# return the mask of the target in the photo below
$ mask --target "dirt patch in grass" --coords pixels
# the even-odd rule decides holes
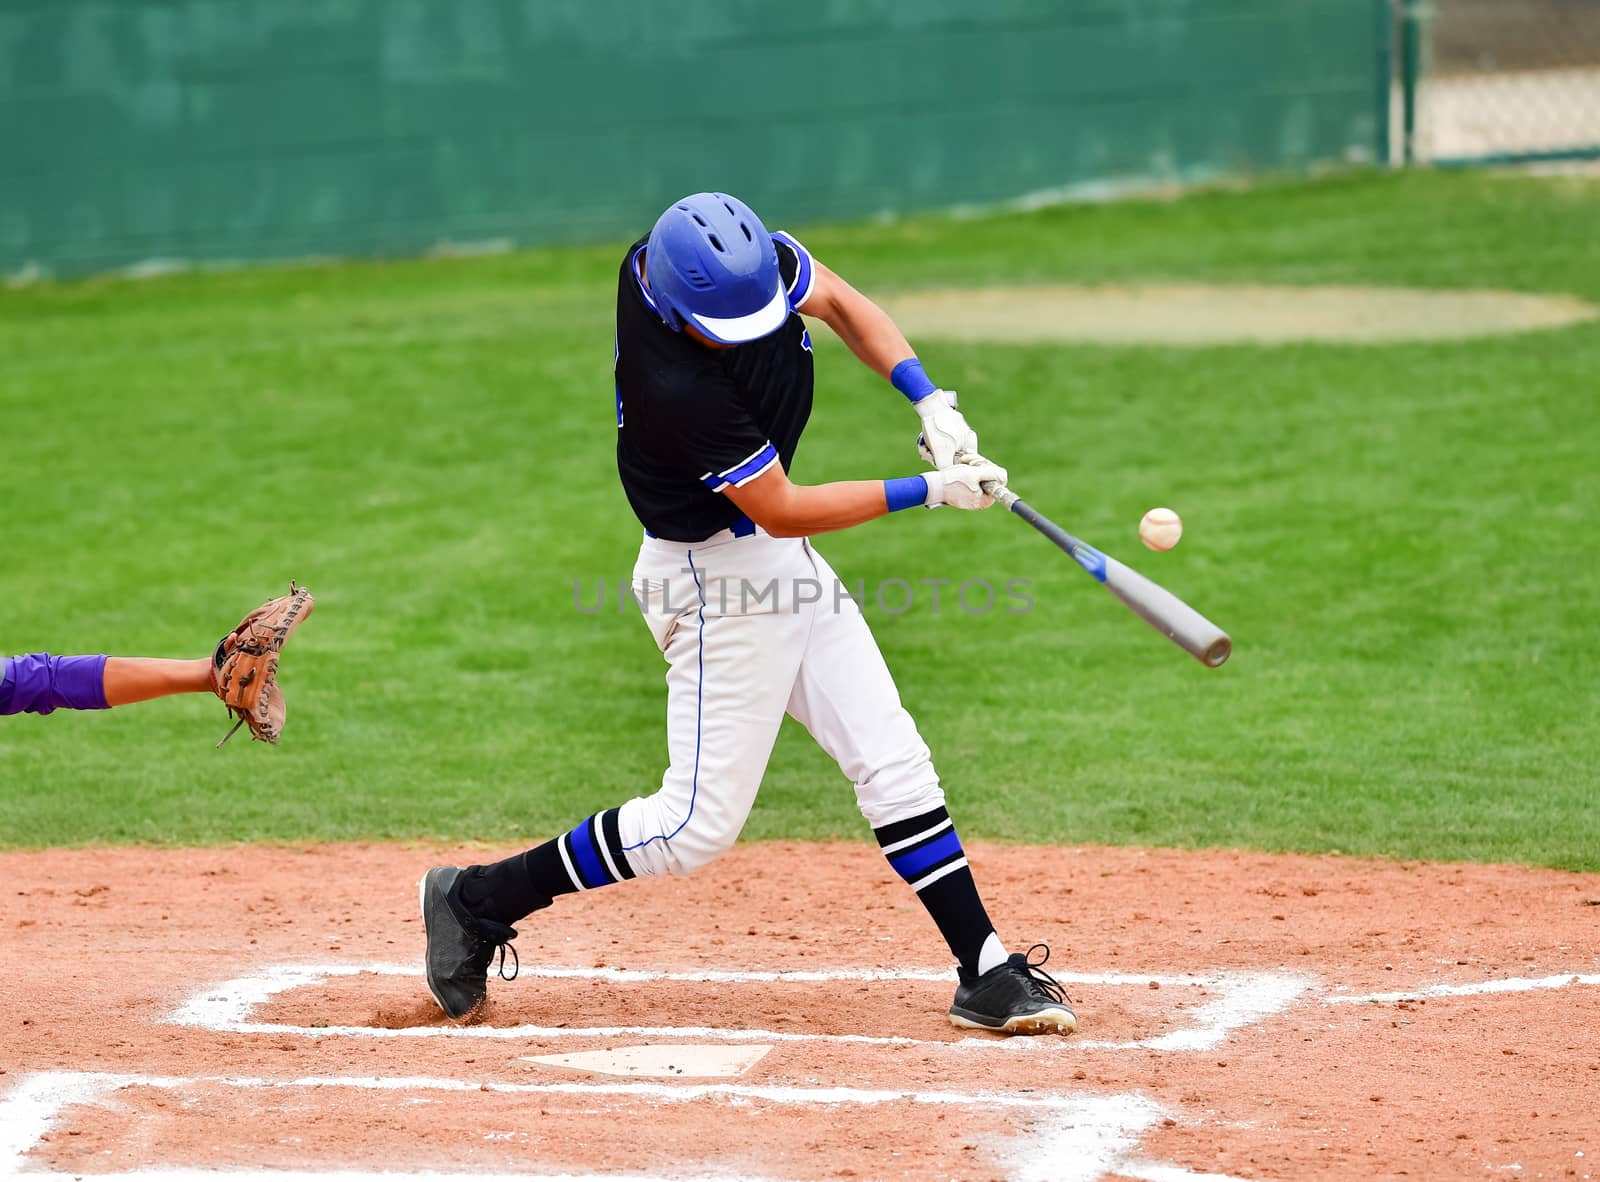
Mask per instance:
[[[1053,285],[941,290],[902,294],[884,300],[885,307],[912,339],[935,338],[1023,343],[1060,341],[1187,346],[1305,342],[1375,343],[1459,339],[1553,329],[1598,318],[1600,308],[1575,297],[1490,290],[1456,291],[1379,287],[1170,284],[1090,286]]]

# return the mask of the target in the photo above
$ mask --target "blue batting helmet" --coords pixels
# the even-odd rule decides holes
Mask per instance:
[[[718,344],[736,345],[763,337],[783,326],[790,311],[770,234],[752,209],[736,198],[720,193],[697,193],[675,203],[658,218],[649,237],[645,264],[650,292],[664,321],[677,332],[687,323]]]

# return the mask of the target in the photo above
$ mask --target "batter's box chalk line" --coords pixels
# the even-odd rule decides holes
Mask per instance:
[[[210,1076],[188,1078],[76,1072],[45,1072],[24,1077],[0,1102],[0,1177],[66,1178],[74,1175],[27,1169],[27,1154],[75,1107],[117,1108],[116,1092],[134,1086],[172,1090],[213,1087],[267,1090],[352,1089],[368,1091],[603,1096],[673,1103],[715,1098],[780,1105],[869,1106],[892,1104],[975,1107],[1011,1110],[1026,1118],[1032,1131],[1007,1137],[997,1146],[1007,1175],[1018,1182],[1090,1182],[1108,1174],[1160,1182],[1240,1182],[1228,1176],[1196,1173],[1182,1167],[1131,1158],[1141,1135],[1167,1115],[1161,1105],[1136,1093],[1113,1095],[878,1090],[843,1087],[778,1087],[729,1084],[576,1083],[493,1083],[422,1077],[307,1077],[292,1079]],[[513,1179],[561,1182],[695,1182],[695,1175],[583,1174],[460,1175],[397,1171],[158,1167],[94,1176],[124,1182],[251,1182],[400,1182],[509,1182]]]
[[[1227,971],[1182,976],[1120,972],[1057,974],[1062,984],[1149,989],[1154,984],[1165,990],[1206,989],[1220,995],[1187,1010],[1185,1027],[1138,1040],[964,1038],[956,1040],[925,1040],[908,1037],[691,1026],[546,1027],[534,1025],[377,1027],[373,1026],[303,1025],[255,1021],[256,1009],[278,995],[340,977],[368,974],[416,978],[420,987],[422,974],[418,965],[379,963],[269,966],[202,991],[184,1002],[165,1021],[218,1033],[381,1038],[439,1037],[537,1040],[541,1039],[638,1037],[770,1042],[807,1042],[1001,1049],[1014,1053],[1144,1049],[1179,1052],[1208,1050],[1222,1044],[1230,1033],[1285,1010],[1313,985],[1309,977],[1278,973]],[[523,966],[520,975],[539,978],[645,984],[663,982],[738,984],[903,981],[955,983],[952,971],[921,969],[842,969],[795,971],[664,971],[585,967]]]
[[[1600,986],[1600,973],[1568,973],[1535,978],[1513,978],[1454,984],[1440,984],[1408,990],[1361,994],[1334,993],[1322,998],[1326,1004],[1377,1004],[1445,998],[1531,992],[1583,986]]]

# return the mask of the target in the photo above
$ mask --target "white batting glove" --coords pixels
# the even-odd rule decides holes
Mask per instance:
[[[919,455],[932,466],[942,470],[954,464],[958,453],[977,454],[978,438],[957,407],[957,396],[955,392],[940,389],[933,392],[913,405],[923,421],[918,440]]]
[[[965,461],[923,475],[928,485],[928,492],[925,504],[932,508],[942,504],[965,510],[979,510],[988,508],[995,503],[995,497],[981,488],[984,482],[993,481],[1003,486],[1007,480],[1007,471],[978,455],[972,455]]]

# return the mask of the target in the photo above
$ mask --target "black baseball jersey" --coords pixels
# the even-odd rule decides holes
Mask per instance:
[[[749,523],[722,490],[744,485],[780,462],[788,471],[812,406],[814,370],[810,336],[796,309],[810,296],[814,269],[808,252],[791,235],[772,234],[791,312],[780,329],[753,342],[716,350],[666,326],[639,277],[647,238],[630,247],[620,267],[616,321],[615,368],[619,474],[631,507],[647,531],[657,537],[690,543]]]

